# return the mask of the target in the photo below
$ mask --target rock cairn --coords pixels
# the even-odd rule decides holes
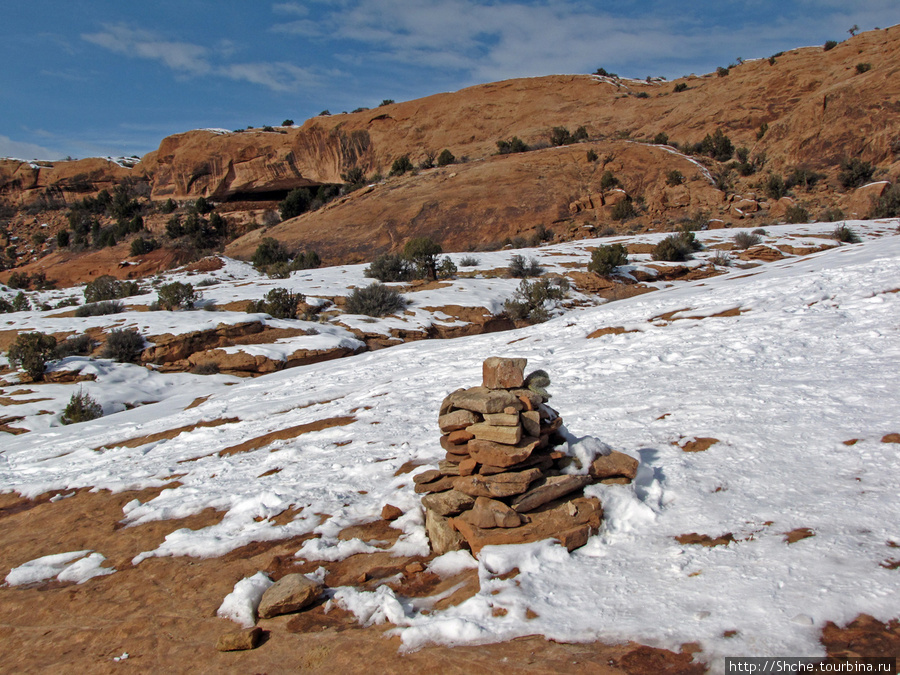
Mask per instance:
[[[491,357],[483,362],[483,386],[457,390],[445,398],[438,414],[442,445],[447,455],[437,468],[414,476],[416,493],[424,493],[422,500],[426,517],[426,530],[435,554],[467,548],[476,554],[486,545],[525,543],[554,537],[570,551],[585,544],[590,536],[598,531],[602,517],[602,507],[597,497],[583,497],[583,487],[595,482],[630,482],[636,474],[638,461],[622,453],[612,452],[594,459],[587,473],[563,473],[575,460],[564,451],[566,441],[560,432],[563,418],[547,404],[549,377],[542,370],[525,377],[526,359]]]

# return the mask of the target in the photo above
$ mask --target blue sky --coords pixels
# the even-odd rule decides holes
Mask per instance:
[[[667,0],[315,0],[283,2],[252,0],[156,0],[150,2],[33,0],[6,12],[0,30],[0,156],[47,159],[95,156],[141,155],[156,148],[164,136],[194,128],[276,125],[289,118],[298,123],[327,109],[333,113],[377,105],[385,98],[404,100],[506,78],[563,73],[589,73],[601,66],[620,75],[677,77],[690,73],[706,73],[741,58],[765,57],[789,48],[846,39],[851,25],[866,30],[900,23],[899,0],[696,0],[690,3]]]

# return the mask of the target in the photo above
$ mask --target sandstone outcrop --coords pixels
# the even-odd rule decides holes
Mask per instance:
[[[525,377],[526,359],[491,357],[483,362],[483,385],[451,392],[441,404],[438,421],[442,446],[447,452],[438,469],[429,469],[414,476],[416,493],[421,493],[426,516],[426,531],[436,554],[468,547],[475,555],[486,545],[524,543],[553,537],[570,550],[583,545],[599,528],[603,510],[597,497],[583,497],[582,489],[595,482],[630,482],[636,475],[638,461],[623,453],[613,452],[595,459],[586,472],[566,473],[565,468],[573,466],[574,459],[558,448],[565,442],[560,432],[563,418],[547,404],[549,378],[542,370]]]

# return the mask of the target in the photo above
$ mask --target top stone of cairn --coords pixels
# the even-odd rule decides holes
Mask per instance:
[[[489,389],[510,389],[523,387],[525,381],[524,370],[527,362],[526,358],[514,358],[490,357],[483,362],[483,386]]]

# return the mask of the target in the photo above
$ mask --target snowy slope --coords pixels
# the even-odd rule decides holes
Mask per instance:
[[[435,417],[444,394],[480,382],[481,360],[492,355],[523,357],[551,374],[553,401],[573,437],[594,436],[643,462],[636,484],[589,487],[604,502],[605,530],[572,555],[553,543],[486,549],[479,562],[481,593],[455,608],[425,615],[383,586],[376,594],[338,588],[334,599],[368,620],[391,619],[408,649],[429,641],[454,643],[501,640],[535,633],[559,640],[632,640],[677,649],[681,643],[699,641],[707,658],[738,654],[820,654],[819,634],[826,621],[846,622],[863,611],[883,620],[896,617],[900,574],[881,565],[900,556],[887,543],[900,543],[897,445],[879,442],[885,434],[900,431],[896,373],[900,347],[900,236],[892,235],[589,308],[519,331],[442,341],[419,342],[216,387],[204,404],[186,407],[209,390],[187,381],[166,400],[92,422],[2,438],[0,486],[26,494],[86,486],[118,490],[164,484],[177,474],[181,484],[144,504],[130,503],[123,514],[127,523],[185,516],[211,506],[228,512],[221,523],[202,530],[174,532],[152,555],[219,555],[251,541],[278,538],[315,530],[323,536],[303,549],[304,557],[337,557],[366,549],[363,541],[339,542],[334,536],[345,525],[376,519],[386,501],[405,509],[397,552],[425,551],[421,514],[409,475],[393,475],[409,459],[435,464],[442,456]],[[276,431],[327,420],[335,425],[233,454],[219,452]],[[216,420],[223,422],[133,447],[115,445],[127,439]],[[675,536],[733,534],[734,543],[713,548],[677,543]],[[720,440],[705,452],[686,453],[676,444],[697,436]],[[270,519],[291,505],[304,508],[293,522],[275,526]],[[635,332],[588,339],[588,333],[615,325]],[[816,535],[787,545],[784,533],[807,527]],[[522,573],[512,581],[493,578],[514,566]],[[335,515],[321,526],[315,512]],[[711,316],[738,307],[740,316]],[[498,604],[510,610],[505,616],[492,616]]]

